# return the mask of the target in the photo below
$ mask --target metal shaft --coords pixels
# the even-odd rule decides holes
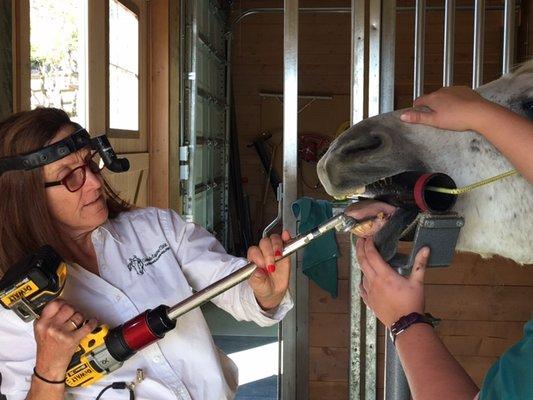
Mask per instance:
[[[390,337],[389,330],[386,330],[385,349],[385,367],[384,398],[388,400],[408,400],[411,398],[409,385],[398,354],[395,346]],[[396,267],[395,269],[400,275],[405,276],[409,275],[410,270],[402,267]]]
[[[201,290],[174,306],[168,310],[168,318],[175,319],[195,308],[201,306],[215,297],[249,278],[254,272],[257,267],[256,263],[249,263],[238,270]],[[339,214],[325,222],[307,234],[299,236],[286,246],[284,247],[281,260],[291,255],[325,233],[333,229],[340,231],[344,231],[352,229],[359,223],[365,222],[374,218],[370,218],[358,221],[343,214]]]

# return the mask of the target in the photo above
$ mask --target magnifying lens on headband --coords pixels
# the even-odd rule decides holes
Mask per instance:
[[[29,170],[43,166],[52,163],[84,148],[89,147],[94,150],[97,151],[106,168],[113,172],[118,173],[128,171],[130,166],[128,159],[124,158],[118,158],[109,141],[106,135],[103,135],[91,138],[88,132],[78,124],[73,123],[76,129],[75,132],[68,137],[43,148],[27,154],[0,158],[0,175],[7,171],[18,170]]]

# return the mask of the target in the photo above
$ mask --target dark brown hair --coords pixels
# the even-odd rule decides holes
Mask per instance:
[[[47,205],[42,167],[27,171],[8,171],[0,176],[0,267],[0,276],[12,265],[47,243],[53,247],[65,258],[67,254]],[[60,109],[50,108],[38,108],[31,111],[25,111],[11,115],[0,123],[0,157],[4,157],[25,154],[40,149],[53,139],[60,129],[72,123],[66,113]],[[109,218],[115,218],[120,212],[129,210],[130,206],[117,195],[104,180],[104,191],[109,212]]]

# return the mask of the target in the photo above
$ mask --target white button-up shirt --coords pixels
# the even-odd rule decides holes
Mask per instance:
[[[96,275],[77,265],[69,265],[66,285],[62,297],[88,317],[95,316],[99,322],[113,327],[125,322],[147,309],[153,309],[162,303],[171,306],[192,295],[193,290],[200,290],[246,264],[246,260],[228,255],[218,241],[204,229],[194,224],[184,222],[175,212],[153,208],[147,208],[123,213],[96,229],[92,234],[100,274]],[[88,388],[67,389],[66,399],[93,400],[104,387],[115,381],[133,382],[138,368],[143,370],[145,379],[135,387],[136,400],[205,399],[213,400],[233,398],[237,385],[237,370],[233,362],[216,348],[201,310],[197,308],[179,318],[175,329],[167,333],[165,337],[141,350],[120,368]],[[23,322],[13,312],[0,307],[0,371],[3,379],[0,390],[10,400],[25,399],[31,383],[32,370],[35,364],[36,348],[32,324]],[[248,283],[244,282],[211,300],[238,320],[253,321],[262,326],[272,325],[280,321],[292,306],[292,301],[288,293],[274,312],[265,312],[260,308]],[[101,399],[128,399],[127,391],[108,389]]]

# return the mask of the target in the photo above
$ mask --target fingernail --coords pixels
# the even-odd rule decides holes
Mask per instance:
[[[409,117],[407,113],[404,113],[400,115],[400,119],[403,121],[409,121]]]
[[[427,257],[428,256],[430,251],[429,247],[425,247],[421,249],[421,254],[423,257]]]
[[[274,273],[276,268],[274,264],[271,264],[267,266],[267,271],[270,273]]]
[[[276,250],[275,253],[275,257],[278,257],[282,256],[282,252],[280,250]]]

